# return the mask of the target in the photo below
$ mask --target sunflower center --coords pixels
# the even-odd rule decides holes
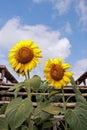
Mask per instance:
[[[51,69],[51,72],[50,73],[52,78],[57,81],[61,80],[63,78],[64,72],[63,68],[59,65],[56,65],[54,63]]]
[[[34,55],[32,50],[26,47],[24,47],[20,48],[17,52],[16,57],[18,61],[18,62],[23,63],[25,63],[23,64],[27,63],[31,61]]]

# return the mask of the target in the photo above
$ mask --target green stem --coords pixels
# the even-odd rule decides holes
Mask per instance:
[[[64,90],[62,86],[62,98],[64,106],[63,109],[64,107],[64,114],[65,116],[66,108],[66,103],[64,94]],[[68,130],[67,125],[66,119],[65,121],[65,130]]]
[[[31,100],[31,90],[32,89],[28,88],[26,90],[28,98]]]
[[[28,83],[27,84],[26,90],[28,98],[31,100],[31,89]],[[28,80],[30,79],[30,75],[28,70],[27,74],[25,74]]]
[[[33,121],[31,119],[31,115],[32,115],[31,113],[27,120],[28,126],[28,130],[32,130],[31,129],[33,130]]]
[[[28,70],[28,73],[27,71],[28,79],[30,79],[30,75]]]
[[[25,76],[25,80],[27,80],[27,76],[28,75],[24,74]]]
[[[30,77],[29,70],[28,72],[24,74],[26,80],[29,79],[30,79]]]
[[[33,127],[31,119],[32,114],[30,114],[27,120],[28,125],[28,129],[26,130],[31,130],[32,129],[33,130]],[[31,89],[29,83],[27,83],[27,85],[26,89],[27,95],[30,101],[31,101]],[[30,78],[29,70],[26,74],[26,75],[27,78],[25,79],[29,80]]]

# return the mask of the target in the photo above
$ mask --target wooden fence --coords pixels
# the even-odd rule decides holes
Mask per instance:
[[[1,84],[0,85],[0,106],[4,105],[2,104],[6,104],[10,103],[10,102],[14,97],[14,92],[10,91],[12,92],[8,92],[6,93],[4,92],[15,85],[12,83],[13,84],[3,83]],[[72,96],[72,101],[74,102],[68,102],[67,104],[67,108],[74,108],[75,106],[75,93],[73,91],[73,86],[68,86],[64,87],[64,95],[66,99],[70,96]],[[87,99],[87,86],[77,86],[77,87],[81,92],[83,96]],[[26,92],[22,90],[22,92],[21,90],[18,94],[18,96],[22,96],[24,99],[27,95],[27,93]],[[53,105],[61,107],[63,107],[63,103],[61,101],[59,102],[53,102]],[[48,93],[31,93],[32,97],[33,97],[39,94],[43,95],[48,96]],[[35,106],[37,106],[37,102],[33,101],[33,106],[37,107]],[[63,115],[61,115],[59,116],[58,114],[57,118],[62,118],[63,119],[64,118]],[[4,114],[2,113],[1,112],[0,117],[4,117]],[[53,129],[53,130],[57,130],[57,129],[56,125]],[[61,91],[58,95],[62,96],[62,95]]]
[[[13,91],[9,92],[5,92],[10,88],[13,87],[15,83],[19,83],[18,82],[7,69],[5,66],[1,66],[0,64],[0,71],[1,75],[0,80],[0,107],[5,104],[11,103],[10,102],[14,97],[14,93]],[[87,88],[86,84],[87,72],[86,72],[76,80],[77,86],[77,87],[81,92],[83,96],[87,99]],[[73,86],[68,86],[64,87],[64,95],[66,99],[70,96],[72,96],[72,102],[68,102],[67,104],[67,108],[74,108],[76,103],[75,100],[75,94],[73,90]],[[22,96],[24,99],[27,95],[27,93],[23,90],[19,92],[18,95],[18,96]],[[49,93],[31,93],[32,97],[33,97],[39,94],[41,95],[48,96]],[[53,102],[53,105],[61,107],[63,107],[63,105],[62,101],[58,102]],[[33,101],[33,106],[37,107],[35,106],[37,106],[37,102]],[[0,113],[0,117],[4,117],[5,115],[2,113]],[[61,115],[56,118],[62,118],[62,119],[64,118],[63,115]],[[53,130],[57,130],[57,129],[56,125],[53,129]],[[5,83],[3,80],[4,80],[5,77],[7,79]],[[58,95],[62,96],[62,95],[61,91]],[[79,84],[83,83],[82,82],[84,83],[83,86]],[[8,79],[10,82],[9,84],[7,81]]]

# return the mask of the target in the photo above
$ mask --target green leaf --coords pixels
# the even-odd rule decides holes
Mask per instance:
[[[76,101],[79,102],[86,104],[87,104],[87,102],[83,95],[81,94],[76,93],[75,98],[76,96]]]
[[[15,85],[8,89],[8,91],[12,91],[18,88],[22,88],[22,87],[24,83],[25,82],[21,82],[16,84]]]
[[[37,75],[34,75],[30,80],[30,86],[32,90],[37,91],[39,90],[41,82],[41,78]]]
[[[3,104],[0,108],[0,114],[4,114],[7,107],[7,104]]]
[[[71,81],[70,81],[72,85],[76,86],[74,85],[76,85],[75,81],[73,77],[71,77]]]
[[[40,92],[45,92],[46,91],[48,87],[48,83],[45,81],[41,81],[40,90],[39,88]]]
[[[86,98],[85,100],[84,95],[83,97],[80,91],[77,87],[73,77],[72,76],[71,81],[71,82],[73,86],[74,84],[73,89],[75,93],[76,101],[79,102],[87,103]]]
[[[60,93],[56,90],[53,90],[53,91],[49,93],[48,98],[50,98],[51,96],[55,96],[53,95]]]
[[[28,79],[23,82],[22,83],[22,87],[27,90],[31,89],[30,88],[35,91],[38,91],[40,87],[41,82],[41,78],[37,75],[35,75],[30,79]]]
[[[18,93],[25,85],[25,81],[23,82],[21,82],[14,85],[16,86],[13,86],[7,90],[7,92],[10,91],[14,91],[14,93],[15,99],[17,97]]]
[[[27,130],[27,126],[22,125],[21,128],[21,130]]]
[[[38,104],[37,107],[38,108],[35,108],[33,112],[33,116],[36,118],[35,121],[36,124],[40,124],[44,122],[44,121],[49,119],[51,114],[50,114],[46,112],[42,111],[43,106],[44,108],[45,103],[41,102],[36,103]]]
[[[23,86],[24,89],[30,89],[30,79],[28,79],[24,81]]]
[[[51,115],[49,113],[42,111],[40,111],[39,116],[39,120],[40,118],[39,122],[36,123],[39,124],[43,124],[43,122],[47,121],[47,119],[48,121]]]
[[[37,96],[36,94],[36,101],[38,102],[42,102],[44,98],[43,95],[38,94]]]
[[[38,130],[36,126],[34,124],[33,126],[33,130]]]
[[[0,130],[8,130],[8,124],[6,119],[4,118],[0,118]]]
[[[52,105],[53,104],[45,104],[47,105],[43,107],[42,110],[51,114],[57,114],[62,113],[60,114],[64,113],[62,108],[57,107]]]
[[[87,104],[85,104],[80,102],[79,101],[76,105],[75,109],[71,110],[73,109],[67,109],[65,116],[65,118],[67,122],[72,130],[87,130]]]
[[[53,124],[50,120],[49,122],[44,122],[42,126],[42,130],[49,128],[53,126]]]
[[[32,120],[30,120],[28,128],[28,130],[35,130],[33,128],[33,124],[34,124]]]
[[[59,90],[54,90],[50,92],[49,93],[48,97],[47,97],[50,103],[55,102],[59,102],[59,101],[62,97],[60,94],[59,96],[60,90],[58,91]]]
[[[7,108],[5,113],[9,124],[12,130],[18,128],[29,116],[31,114],[33,110],[32,102],[27,98],[23,99],[19,98],[15,98],[17,99],[13,99],[10,104],[8,104]]]
[[[71,84],[73,85],[73,89],[76,94],[81,94],[80,90],[78,89],[77,88],[75,81],[73,77],[71,77]]]
[[[21,88],[19,87],[20,88],[16,88],[14,92],[15,99],[17,97],[18,93],[19,92]]]

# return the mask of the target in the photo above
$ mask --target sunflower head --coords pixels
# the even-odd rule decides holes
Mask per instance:
[[[31,61],[33,58],[34,57],[33,50],[27,47],[23,47],[19,49],[16,53],[16,58],[20,63],[25,64]]]
[[[71,67],[70,65],[66,63],[62,63],[62,58],[57,58],[59,59],[53,59],[55,60],[50,59],[47,61],[46,62],[44,69],[44,77],[45,75],[47,82],[48,80],[48,83],[52,84],[55,89],[59,89],[66,85],[70,82],[70,78],[71,78],[73,74],[74,73],[65,71]]]
[[[39,53],[43,52],[39,49],[39,47],[31,40],[26,41],[28,40],[22,40],[18,43],[10,50],[8,58],[9,58],[9,61],[11,65],[15,72],[17,72],[20,76],[20,74],[23,75],[27,72],[29,72],[34,68],[35,68],[38,63],[39,65],[39,61],[38,58],[42,58],[42,55]]]

